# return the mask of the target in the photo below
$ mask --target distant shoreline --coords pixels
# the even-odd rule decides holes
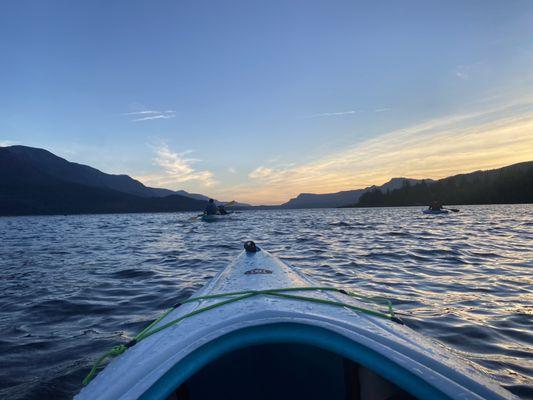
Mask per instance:
[[[73,216],[109,215],[130,215],[153,214],[175,214],[198,213],[198,210],[182,210],[178,211],[149,211],[127,212],[98,212],[90,213],[84,212],[63,214],[65,213],[50,213],[18,214],[1,214],[0,218],[9,218],[45,216],[53,217],[62,216],[66,217]],[[427,208],[427,205],[401,205],[397,206],[354,206],[332,207],[297,208],[286,208],[279,206],[269,206],[269,208],[263,208],[263,206],[251,206],[248,208],[239,209],[236,211],[297,211],[304,210],[308,211],[317,210],[361,209],[390,208]],[[460,207],[479,206],[487,206],[496,205],[500,206],[511,205],[533,205],[533,202],[519,202],[515,203],[486,203],[464,204],[445,204],[444,209],[448,206]]]
[[[533,202],[526,201],[528,202],[505,202],[499,203],[495,202],[491,203],[449,203],[443,204],[444,209],[449,206],[459,207],[464,206],[471,206],[494,205],[533,205]],[[429,204],[418,204],[414,205],[350,205],[339,207],[335,207],[339,209],[350,208],[397,208],[420,207],[425,207],[425,208],[429,207]]]

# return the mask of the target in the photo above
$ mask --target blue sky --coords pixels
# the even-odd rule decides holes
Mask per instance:
[[[379,184],[396,175],[437,178],[455,173],[533,159],[533,3],[529,1],[370,2],[340,1],[87,1],[3,1],[0,14],[0,144],[16,143],[45,148],[72,161],[86,163],[109,173],[126,173],[150,185],[205,193],[228,200],[233,198],[254,203],[279,203],[302,192],[329,192]]]

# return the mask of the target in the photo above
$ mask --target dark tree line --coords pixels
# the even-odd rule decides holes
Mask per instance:
[[[514,165],[491,171],[482,171],[445,178],[434,182],[424,182],[412,185],[407,180],[402,188],[383,193],[378,189],[367,192],[361,196],[356,207],[428,205],[432,200],[438,200],[446,204],[476,204],[533,203],[533,161]]]

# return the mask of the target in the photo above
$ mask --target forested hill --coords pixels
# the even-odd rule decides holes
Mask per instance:
[[[390,191],[383,192],[379,190],[373,190],[363,194],[359,199],[358,203],[352,206],[361,207],[429,205],[432,200],[438,200],[448,205],[457,204],[478,204],[533,203],[533,161],[511,165],[498,169],[462,174],[430,182],[422,182],[412,185],[406,182],[402,188]]]
[[[169,190],[150,188],[126,175],[115,175],[107,174],[88,166],[70,162],[42,149],[23,146],[0,147],[0,215],[78,214],[89,213],[161,212],[192,211],[203,210],[206,201],[192,198],[188,195],[181,195]]]

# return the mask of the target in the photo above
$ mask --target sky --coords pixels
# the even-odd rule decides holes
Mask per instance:
[[[234,199],[255,204],[279,204],[303,192],[324,193],[382,184],[394,177],[435,178],[533,160],[533,2],[529,1],[336,1],[45,1],[5,1],[0,6],[0,145],[20,144],[44,148],[69,160],[93,166],[105,172],[127,174],[150,186],[201,193],[226,201]]]

